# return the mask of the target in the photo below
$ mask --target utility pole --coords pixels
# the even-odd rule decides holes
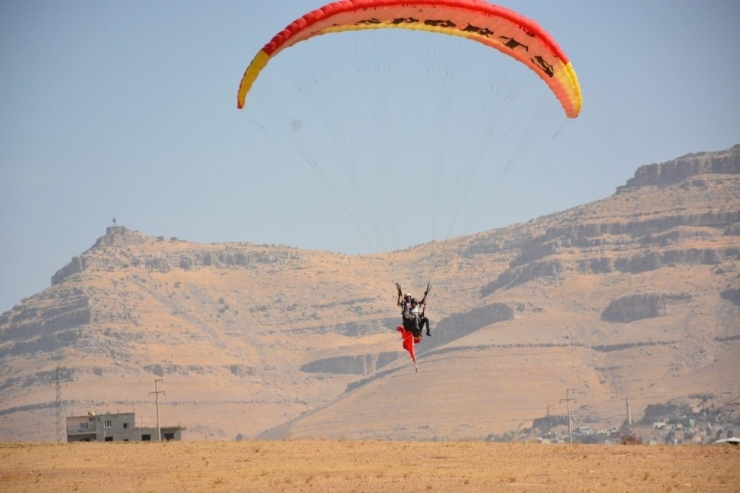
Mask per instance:
[[[61,376],[62,370],[61,366],[56,366],[56,376],[54,381],[56,393],[55,394],[55,418],[56,424],[55,428],[56,436],[56,441],[61,444],[65,439],[65,423],[63,409],[62,386],[61,384],[70,380],[62,380]]]
[[[577,402],[577,399],[570,398],[569,393],[571,392],[575,392],[575,389],[566,389],[566,398],[560,400],[560,403],[566,402],[568,425],[569,441],[572,445],[573,442],[572,437],[572,422],[570,412],[570,401]]]
[[[162,442],[161,441],[160,413],[159,412],[159,401],[158,397],[160,393],[165,394],[165,392],[158,389],[158,383],[164,381],[161,379],[155,379],[155,392],[149,392],[149,395],[155,394],[156,412],[156,420],[158,436],[158,441]]]
[[[629,397],[627,397],[626,400],[626,410],[627,416],[626,421],[628,426],[631,426],[632,424],[631,406],[630,405]]]

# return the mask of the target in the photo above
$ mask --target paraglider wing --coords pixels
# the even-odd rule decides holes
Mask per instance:
[[[533,21],[505,8],[492,5],[483,0],[344,0],[330,3],[301,17],[289,25],[262,48],[252,61],[244,74],[238,91],[237,106],[243,108],[248,94],[257,77],[268,62],[283,50],[298,43],[323,34],[372,29],[397,28],[439,33],[467,38],[495,49],[525,64],[545,81],[560,102],[567,116],[573,118],[578,116],[583,101],[577,77],[567,57],[551,36]]]

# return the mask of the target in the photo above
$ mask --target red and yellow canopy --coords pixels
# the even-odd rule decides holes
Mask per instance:
[[[323,34],[362,30],[391,28],[417,30],[463,37],[483,44],[514,58],[527,66],[542,78],[560,102],[567,116],[573,118],[578,117],[582,104],[582,97],[577,77],[567,57],[551,36],[536,23],[510,10],[490,4],[483,0],[344,0],[330,3],[303,16],[289,25],[261,49],[246,70],[239,86],[237,104],[238,108],[243,108],[249,91],[262,70],[270,60],[283,50],[298,43]]]

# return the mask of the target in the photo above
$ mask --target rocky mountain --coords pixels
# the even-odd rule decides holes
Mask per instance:
[[[725,151],[687,155],[666,163],[643,166],[609,198],[505,228],[385,254],[352,256],[273,245],[238,243],[204,245],[112,227],[91,247],[52,276],[52,286],[0,315],[0,440],[53,440],[56,420],[56,379],[59,374],[63,415],[134,410],[143,426],[154,424],[153,380],[163,378],[160,409],[163,423],[187,425],[186,439],[280,438],[293,437],[420,439],[479,438],[516,429],[547,413],[564,414],[566,389],[574,389],[576,423],[620,424],[624,418],[624,400],[629,396],[633,411],[654,403],[693,398],[733,399],[740,393],[737,363],[740,354],[740,145]],[[394,328],[399,320],[392,279],[420,294],[428,275],[434,286],[428,312],[433,321],[433,334],[418,345],[419,371],[415,372]]]

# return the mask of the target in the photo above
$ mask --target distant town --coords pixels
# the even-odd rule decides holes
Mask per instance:
[[[571,420],[570,427],[568,415],[550,415],[533,420],[532,427],[500,435],[489,435],[486,441],[537,441],[545,443],[564,443],[605,444],[709,444],[725,442],[737,445],[740,441],[740,417],[736,411],[740,405],[739,400],[726,404],[709,403],[708,395],[699,406],[685,403],[675,403],[655,404],[647,406],[643,418],[637,422],[632,423],[629,401],[627,401],[627,417],[622,425],[605,429],[596,429],[588,424],[579,424]]]

